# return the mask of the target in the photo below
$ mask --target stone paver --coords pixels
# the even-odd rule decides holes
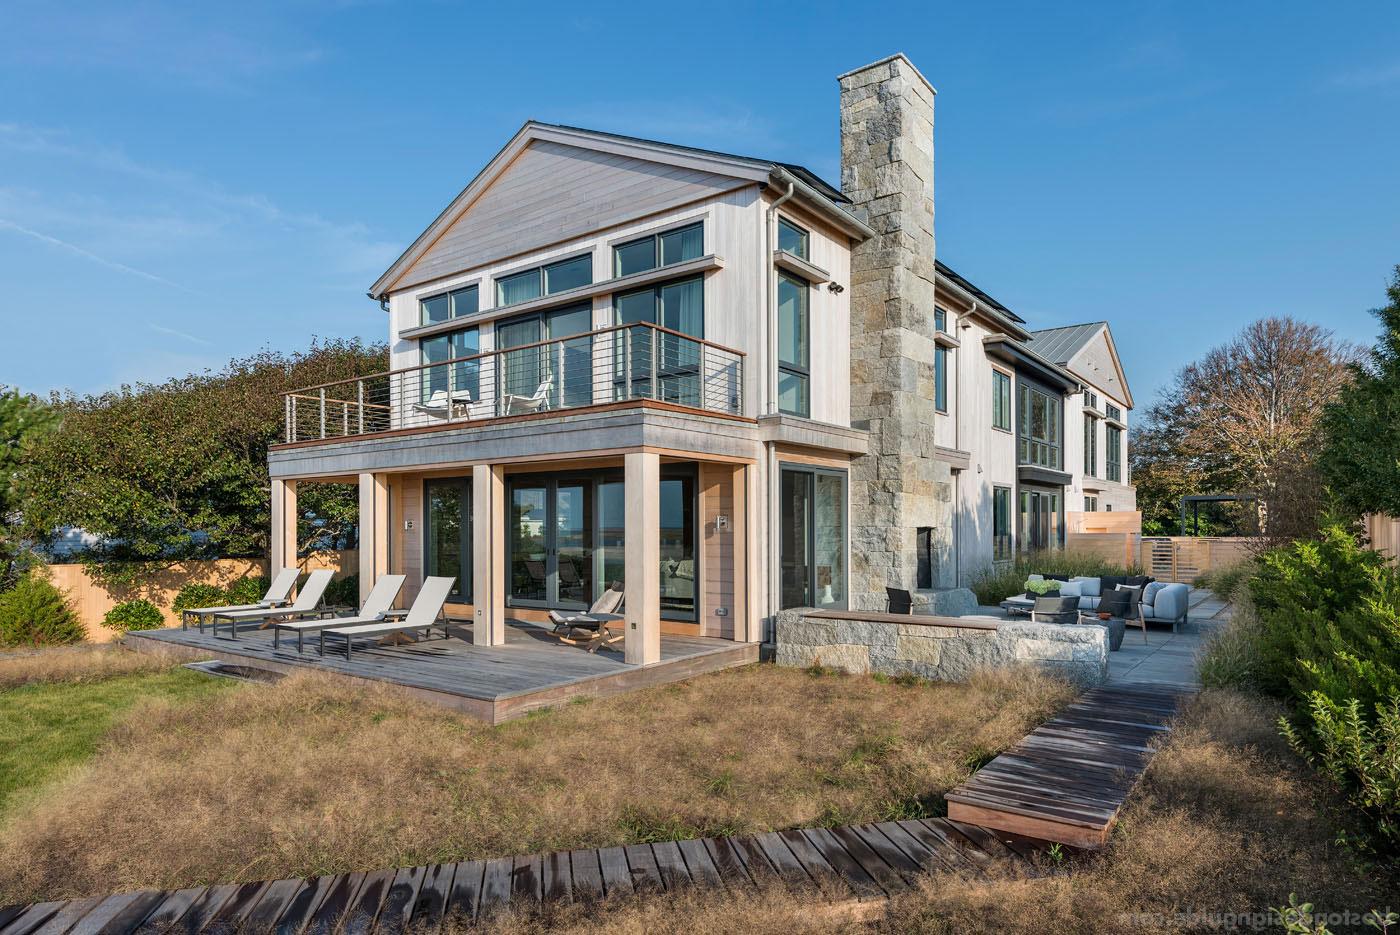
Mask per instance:
[[[1119,651],[1109,654],[1109,685],[1154,684],[1178,688],[1194,689],[1199,687],[1196,669],[1199,653],[1229,617],[1229,606],[1207,590],[1193,588],[1190,597],[1189,623],[1173,633],[1164,627],[1149,625],[1145,639],[1141,629],[1130,625]]]

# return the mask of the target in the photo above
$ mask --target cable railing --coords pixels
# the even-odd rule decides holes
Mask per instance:
[[[744,353],[649,323],[636,323],[309,387],[284,394],[285,441],[289,443],[359,436],[395,430],[475,422],[529,414],[562,411],[635,400],[650,400],[713,413],[742,415]]]

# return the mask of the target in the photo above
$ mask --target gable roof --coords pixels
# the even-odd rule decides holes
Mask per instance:
[[[486,191],[532,143],[551,143],[689,169],[734,179],[743,184],[792,184],[796,195],[853,239],[864,240],[875,232],[842,207],[850,202],[836,189],[802,166],[567,126],[528,121],[376,281],[370,288],[369,296],[382,300],[412,267]]]
[[[1058,365],[1074,371],[1074,361],[1101,333],[1107,346],[1114,369],[1129,408],[1134,406],[1133,398],[1107,321],[1097,321],[1034,331],[1026,344],[1039,354]]]

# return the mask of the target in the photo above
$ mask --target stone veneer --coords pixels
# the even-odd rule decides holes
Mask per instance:
[[[965,681],[978,669],[1006,669],[1029,664],[1085,685],[1104,684],[1108,675],[1108,630],[1095,624],[1076,626],[949,617],[900,617],[884,614],[796,609],[779,612],[776,625],[776,663],[803,668],[818,664],[855,674],[909,675],[936,681]]]
[[[840,77],[842,191],[877,235],[855,248],[851,258],[851,422],[870,431],[869,453],[852,461],[850,480],[851,520],[851,605],[864,610],[884,610],[886,585],[915,590],[918,563],[917,528],[933,527],[936,547],[933,586],[956,587],[954,571],[936,558],[950,555],[953,518],[953,481],[949,464],[936,459],[933,428],[935,259],[933,181],[933,133],[934,89],[904,56],[897,55]]]

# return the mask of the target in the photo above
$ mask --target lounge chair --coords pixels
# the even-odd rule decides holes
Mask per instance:
[[[445,390],[433,391],[423,402],[413,404],[413,410],[432,416],[446,418],[448,417],[457,418],[468,414],[473,400],[470,391],[463,389],[449,393]]]
[[[1075,624],[1079,623],[1079,596],[1061,597],[1039,596],[1034,603],[1030,614],[1032,623]]]
[[[565,614],[554,610],[548,611],[548,616],[554,627],[551,633],[562,642],[571,645],[585,646],[591,654],[604,646],[623,640],[624,634],[613,635],[608,624],[622,621],[624,617],[616,613],[623,603],[624,593],[621,583],[616,582],[583,614]]]
[[[320,629],[320,653],[324,656],[326,636],[332,636],[344,640],[346,661],[351,661],[353,644],[355,638],[396,635],[419,631],[429,632],[434,625],[442,625],[445,637],[447,620],[444,611],[444,604],[456,581],[455,577],[427,577],[406,617],[395,620],[383,620],[371,623],[346,625],[345,621],[331,621],[335,626]]]
[[[331,570],[321,569],[311,572],[291,606],[233,611],[222,611],[212,615],[210,621],[216,635],[219,621],[229,622],[232,639],[237,639],[237,627],[239,623],[255,622],[264,627],[277,620],[299,619],[323,612],[321,608],[325,592],[334,574]]]
[[[223,606],[186,609],[182,611],[182,629],[187,629],[191,622],[196,622],[202,633],[205,623],[205,618],[218,613],[245,610],[255,610],[280,606],[290,601],[290,593],[300,575],[296,568],[283,568],[275,577],[261,600],[253,604]]]
[[[324,618],[301,621],[281,621],[273,623],[274,635],[274,648],[280,648],[280,631],[285,629],[296,633],[298,654],[303,651],[304,634],[331,627],[380,622],[388,616],[405,580],[405,575],[380,575],[358,614],[348,618]]]
[[[538,412],[548,409],[549,397],[553,387],[553,380],[547,380],[539,384],[533,396],[526,397],[514,394],[506,394],[504,398],[506,415]]]

